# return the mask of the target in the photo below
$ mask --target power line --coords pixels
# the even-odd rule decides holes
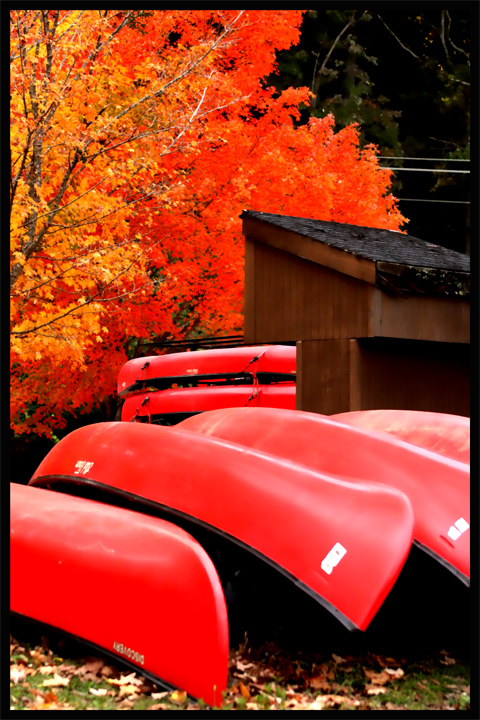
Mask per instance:
[[[426,202],[433,203],[456,204],[465,204],[470,205],[470,201],[460,201],[442,200],[422,199],[400,198],[400,197],[396,199],[401,202]]]
[[[470,162],[470,159],[464,159],[466,160],[455,158],[450,159],[442,158],[434,158],[408,157],[386,156],[376,156],[380,159],[395,160],[424,161],[447,162]]]
[[[411,168],[395,167],[379,166],[383,169],[386,169],[394,171],[413,171],[418,172],[441,173],[446,173],[451,174],[453,173],[470,174],[470,170],[449,170],[445,169],[425,168]]]

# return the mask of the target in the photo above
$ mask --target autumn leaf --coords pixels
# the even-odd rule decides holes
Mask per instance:
[[[357,700],[353,700],[343,696],[331,694],[319,695],[309,707],[310,710],[322,710],[328,707],[333,707],[345,705],[351,707],[358,707],[361,703]]]
[[[22,681],[26,678],[27,674],[26,668],[24,666],[12,665],[10,668],[10,679],[15,685]]]
[[[183,703],[186,701],[187,697],[187,693],[184,691],[175,690],[171,693],[170,698],[171,700],[176,703]]]
[[[383,694],[387,692],[387,688],[374,684],[370,684],[365,686],[365,688],[367,695],[376,695]]]
[[[127,675],[123,675],[119,678],[106,678],[106,682],[113,685],[119,686],[130,685],[135,686],[139,686],[143,684],[144,680],[140,677],[134,672]]]
[[[456,663],[456,660],[448,656],[445,656],[441,661],[440,659],[440,663],[444,665],[452,665]]]
[[[378,673],[374,671],[364,668],[364,674],[373,684],[378,685],[383,685],[387,683],[391,678],[389,674],[385,671]]]
[[[137,695],[140,691],[139,685],[129,684],[122,684],[119,688],[119,697]]]
[[[168,690],[163,692],[157,692],[151,693],[150,697],[153,699],[162,699],[168,696],[169,694]]]
[[[248,701],[250,700],[251,696],[251,694],[248,688],[240,681],[239,685],[239,689],[242,696],[244,698]]]
[[[386,668],[385,671],[392,679],[399,679],[403,677],[404,677],[404,671],[400,668],[395,669],[391,668]]]
[[[70,678],[61,676],[55,672],[53,678],[49,678],[43,681],[42,685],[45,687],[56,687],[67,686],[70,682]]]

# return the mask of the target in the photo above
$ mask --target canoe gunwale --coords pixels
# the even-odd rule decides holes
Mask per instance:
[[[314,599],[320,605],[331,614],[351,632],[362,632],[361,629],[331,603],[280,565],[258,550],[216,526],[169,506],[119,488],[87,478],[80,478],[62,474],[50,474],[36,477],[30,481],[29,485],[53,490],[56,484],[74,485],[79,488],[86,487],[102,492],[109,498],[120,498],[136,505],[130,509],[149,515],[158,515],[172,522],[171,516],[176,517],[212,532],[227,541],[247,551],[258,559],[266,563],[292,582],[295,586]],[[112,501],[108,504],[116,505]],[[147,512],[152,510],[157,512]]]
[[[247,372],[225,373],[199,374],[194,375],[190,374],[186,374],[166,376],[156,376],[152,378],[137,378],[134,383],[117,393],[119,397],[125,397],[133,393],[137,393],[143,391],[145,387],[152,387],[158,390],[168,389],[174,383],[181,384],[186,382],[190,386],[194,387],[208,385],[220,386],[243,385],[250,385],[253,377],[257,379],[260,385],[265,385],[288,382],[294,384],[296,381],[296,373],[283,373],[282,372]]]
[[[166,420],[168,425],[173,424],[177,424],[188,418],[201,413],[205,411],[188,411],[183,412],[171,412],[151,414],[150,416],[146,415],[142,415],[134,416],[126,422],[138,422],[152,424],[165,425]]]
[[[418,540],[414,538],[412,544],[431,557],[442,566],[451,573],[467,587],[470,587],[470,578],[459,570],[437,553],[422,543]]]

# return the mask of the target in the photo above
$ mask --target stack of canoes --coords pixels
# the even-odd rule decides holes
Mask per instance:
[[[177,353],[139,358],[127,362],[120,370],[117,389],[119,397],[124,399],[121,417],[122,421],[132,421],[168,425],[173,425],[192,415],[209,410],[230,407],[265,407],[295,409],[296,347],[278,345],[274,346],[244,347]]]
[[[295,393],[295,347],[269,346],[177,354],[133,360],[121,367],[118,382],[119,395],[126,397],[122,419],[142,422],[109,422],[80,427],[57,443],[40,464],[27,487],[11,483],[11,611],[80,638],[167,687],[180,687],[211,705],[220,707],[227,684],[231,605],[227,603],[229,585],[237,574],[236,559],[241,555],[243,569],[255,564],[306,594],[349,630],[366,631],[414,558],[421,558],[422,568],[405,601],[413,606],[429,587],[429,568],[441,573],[441,588],[434,601],[443,615],[466,615],[461,601],[470,583],[470,418],[407,410],[371,410],[328,416],[288,409],[286,397]],[[170,413],[183,413],[187,419],[169,418],[174,427],[160,427]],[[177,398],[195,396],[212,399],[189,405]],[[286,395],[274,406],[275,391]],[[444,591],[453,584],[453,601]]]

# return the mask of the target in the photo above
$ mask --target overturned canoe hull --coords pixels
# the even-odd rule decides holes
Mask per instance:
[[[248,406],[285,408],[294,410],[296,401],[296,387],[294,383],[279,383],[279,384],[256,386],[250,385],[169,389],[149,393],[132,395],[126,398],[122,407],[121,421],[164,422],[181,414],[186,416],[214,409],[229,407],[244,407]]]
[[[92,488],[103,491],[114,502],[119,498],[143,505],[146,510],[158,508],[174,517],[186,518],[240,545],[276,568],[317,600],[350,629],[366,629],[395,582],[411,547],[413,532],[413,513],[407,498],[396,490],[374,483],[348,482],[235,444],[189,432],[183,432],[155,425],[119,422],[97,424],[78,429],[60,441],[43,460],[31,481],[33,485],[63,489],[69,492],[85,492]]]
[[[468,585],[470,578],[470,493],[469,486],[470,474],[468,465],[408,443],[395,436],[337,422],[331,418],[313,413],[266,408],[231,408],[217,410],[190,418],[175,427],[174,431],[188,430],[236,443],[298,463],[320,472],[346,478],[354,482],[374,481],[383,483],[404,493],[411,502],[415,518],[414,537],[418,544]]]
[[[251,382],[252,375],[263,381],[292,379],[296,373],[296,348],[292,346],[274,346],[242,347],[227,349],[220,349],[192,352],[173,353],[159,356],[151,356],[133,359],[124,364],[119,373],[117,383],[118,394],[122,396],[149,386],[166,388],[173,383],[225,382],[229,380]]]
[[[387,432],[405,441],[459,461],[466,463],[470,463],[470,418],[449,414],[419,411],[403,410],[366,410],[338,414],[329,417],[334,420],[368,430]]]
[[[228,664],[228,625],[223,591],[213,564],[201,546],[183,530],[163,520],[90,500],[35,488],[11,484],[11,611],[60,629],[100,647],[161,684],[182,689],[212,705],[220,705],[227,680]]]

